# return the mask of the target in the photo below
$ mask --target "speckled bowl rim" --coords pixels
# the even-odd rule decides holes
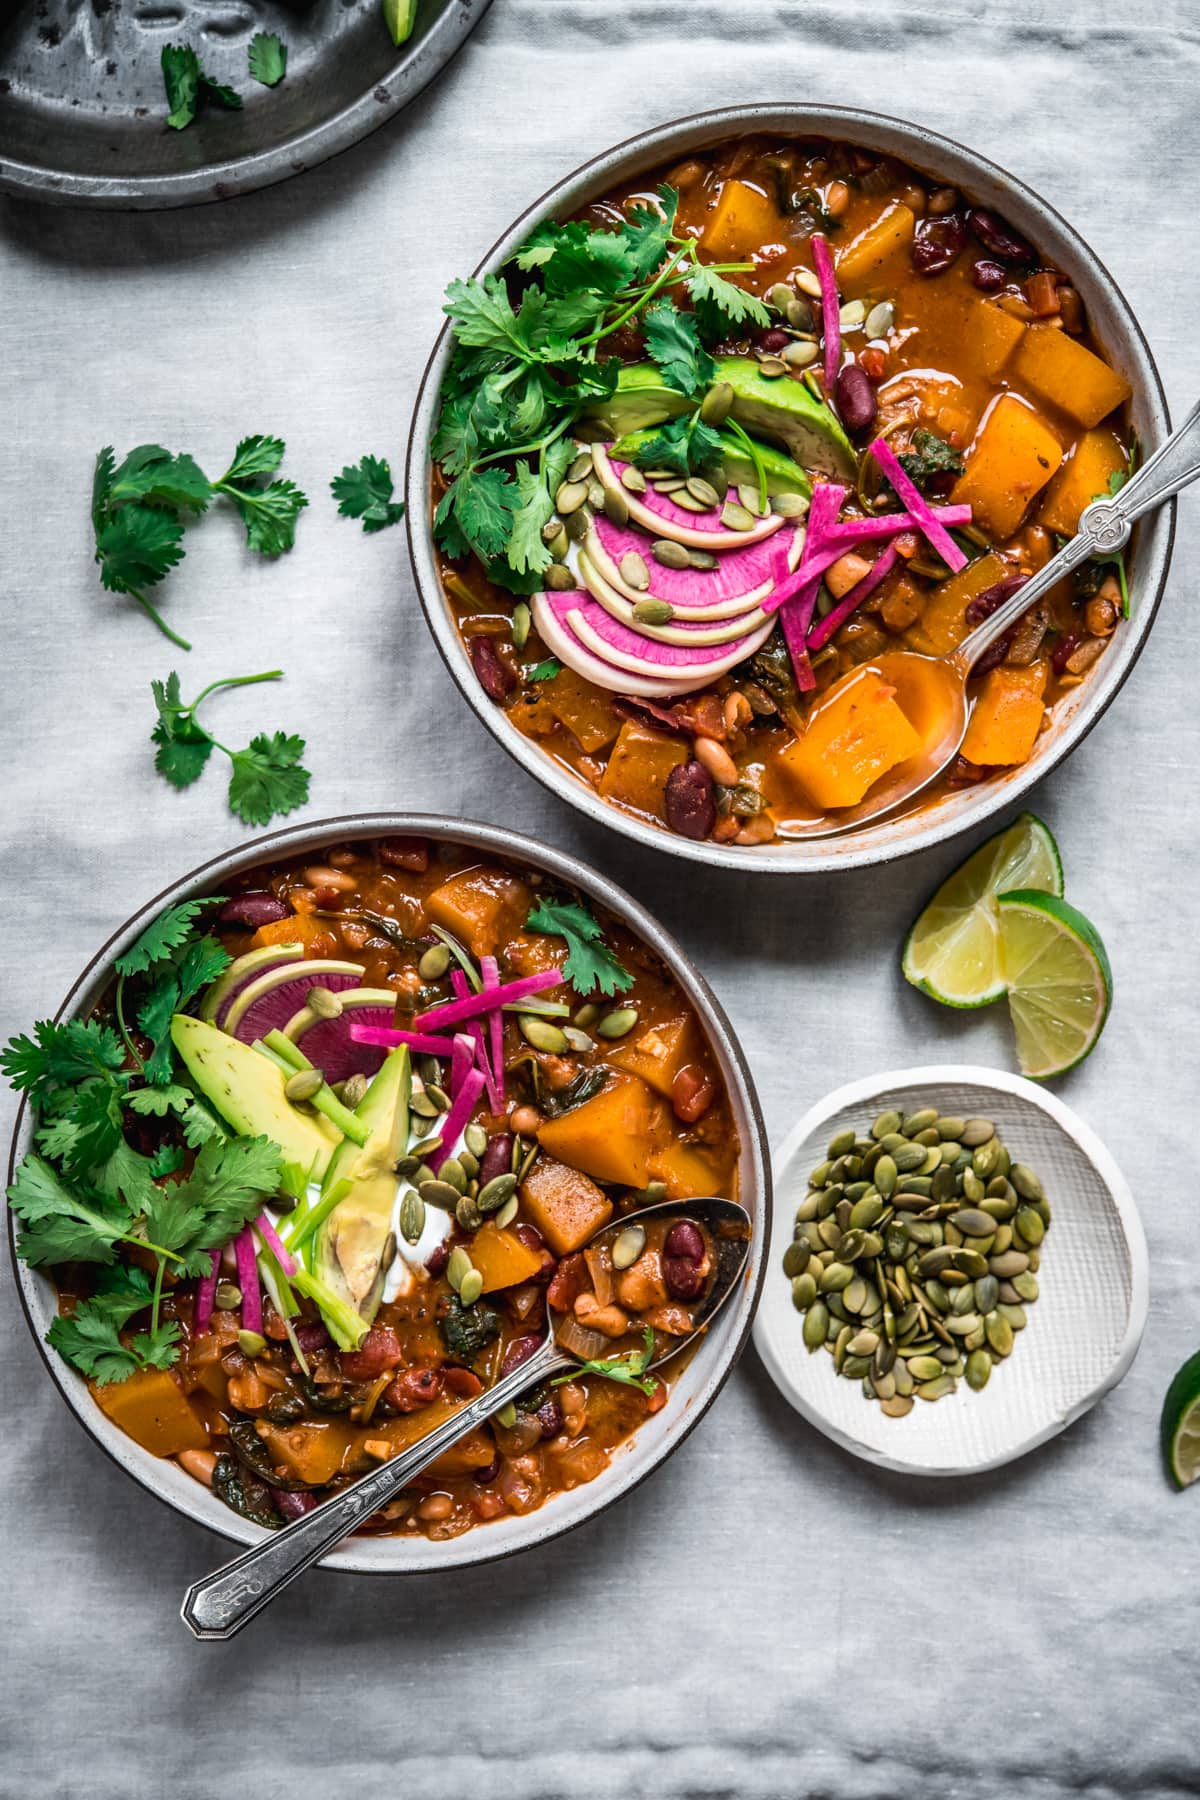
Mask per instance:
[[[249,868],[342,842],[415,834],[524,864],[583,890],[659,953],[693,1004],[726,1084],[741,1145],[740,1196],[755,1225],[742,1286],[679,1376],[667,1406],[644,1422],[597,1480],[552,1496],[534,1513],[478,1525],[459,1537],[440,1542],[404,1537],[359,1538],[325,1558],[320,1567],[371,1574],[429,1574],[492,1561],[540,1545],[583,1523],[629,1493],[682,1443],[714,1402],[747,1342],[764,1276],[772,1213],[771,1175],[765,1126],[750,1070],[732,1026],[701,972],[663,926],[624,890],[568,853],[535,842],[515,832],[479,822],[410,812],[352,814],[305,823],[250,840],[191,869],[146,902],[112,934],[76,979],[54,1018],[87,1012],[106,983],[113,961],[164,907],[198,894],[220,892],[220,882]],[[44,1332],[56,1309],[49,1278],[16,1259],[13,1214],[8,1213],[9,1247],[24,1315],[47,1372],[83,1429],[122,1469],[155,1497],[197,1523],[243,1546],[258,1542],[266,1533],[241,1519],[172,1461],[149,1455],[108,1420],[92,1397],[84,1378],[44,1345]],[[8,1181],[32,1142],[32,1112],[22,1099],[11,1136]]]
[[[1135,1358],[1146,1326],[1149,1304],[1149,1254],[1143,1223],[1130,1187],[1113,1156],[1094,1130],[1055,1094],[1024,1077],[1005,1070],[976,1065],[940,1064],[885,1072],[848,1082],[816,1102],[788,1135],[773,1158],[773,1180],[782,1193],[790,1167],[805,1142],[845,1109],[861,1107],[868,1113],[874,1101],[909,1088],[961,1085],[1012,1097],[1049,1117],[1090,1162],[1111,1197],[1130,1256],[1130,1293],[1126,1327],[1112,1363],[1104,1378],[1062,1415],[998,1455],[960,1466],[930,1466],[883,1453],[836,1425],[791,1380],[776,1355],[759,1306],[752,1334],[756,1352],[779,1390],[792,1407],[835,1444],[872,1465],[897,1473],[941,1480],[987,1472],[1025,1456],[1066,1429],[1121,1382]]]
[[[884,821],[850,837],[746,847],[689,840],[610,805],[511,725],[479,687],[439,580],[428,494],[428,469],[440,387],[452,347],[448,325],[435,342],[415,403],[406,468],[406,527],[418,595],[437,647],[468,705],[511,757],[559,798],[596,822],[656,852],[745,873],[816,873],[878,865],[940,844],[1011,807],[1080,743],[1107,709],[1134,666],[1158,611],[1168,572],[1175,528],[1174,500],[1141,522],[1131,569],[1133,615],[1082,686],[1059,702],[1035,760],[975,788],[961,790],[931,810]],[[1153,356],[1132,310],[1112,276],[1081,236],[1030,187],[964,145],[910,121],[858,109],[783,103],[734,106],[690,115],[628,138],[579,166],[535,200],[508,228],[478,265],[476,274],[497,270],[543,216],[565,216],[627,176],[744,132],[774,132],[845,139],[887,152],[960,185],[980,201],[1002,209],[1017,229],[1044,248],[1076,280],[1100,339],[1132,381],[1134,423],[1145,451],[1156,449],[1170,429],[1166,398]]]

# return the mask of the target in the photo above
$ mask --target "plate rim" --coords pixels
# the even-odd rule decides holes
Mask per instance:
[[[755,1351],[783,1399],[809,1423],[840,1448],[872,1466],[894,1473],[943,1480],[990,1472],[1018,1460],[1055,1437],[1089,1411],[1121,1382],[1136,1356],[1147,1324],[1149,1304],[1149,1251],[1144,1225],[1131,1189],[1114,1156],[1092,1127],[1058,1096],[1018,1073],[983,1065],[941,1063],[887,1071],[845,1082],[809,1108],[772,1155],[772,1181],[777,1211],[787,1172],[801,1146],[820,1126],[845,1108],[862,1104],[886,1092],[911,1087],[954,1084],[989,1089],[1018,1098],[1049,1116],[1083,1153],[1099,1175],[1112,1199],[1130,1256],[1130,1298],[1124,1333],[1108,1372],[1081,1401],[1010,1448],[990,1457],[970,1463],[929,1466],[876,1449],[835,1423],[795,1387],[779,1360],[760,1294],[752,1330]],[[776,1246],[767,1244],[768,1261]]]

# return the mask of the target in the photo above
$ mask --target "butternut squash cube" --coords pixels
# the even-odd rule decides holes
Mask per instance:
[[[1026,331],[1026,323],[993,302],[981,301],[974,304],[967,329],[967,340],[975,348],[982,370],[989,379],[995,379],[1002,371]]]
[[[470,1243],[470,1259],[483,1278],[483,1292],[487,1293],[513,1286],[531,1280],[541,1269],[541,1253],[526,1246],[511,1229],[497,1227],[493,1218],[489,1219],[473,1236]]]
[[[527,884],[517,878],[488,869],[476,868],[456,874],[432,892],[427,900],[427,911],[430,918],[464,942],[475,956],[494,952],[503,937],[502,915],[507,911],[512,924],[523,923],[532,902],[532,893]]]
[[[564,667],[544,686],[545,700],[558,722],[573,735],[585,753],[591,755],[613,742],[621,726],[621,720],[614,710],[609,695],[593,686],[569,668]]]
[[[1070,537],[1077,532],[1082,511],[1094,498],[1107,496],[1110,475],[1126,467],[1127,457],[1116,435],[1106,428],[1097,428],[1084,433],[1050,485],[1038,515],[1038,522],[1048,530]]]
[[[989,552],[942,582],[928,594],[919,624],[910,632],[909,643],[912,648],[930,655],[939,656],[956,647],[967,634],[966,608],[973,598],[1013,573],[1015,566],[994,552]]]
[[[915,227],[915,214],[901,202],[892,201],[883,209],[878,217],[835,253],[835,268],[840,286],[845,288],[868,281],[891,256],[906,249],[912,240]]]
[[[1132,390],[1127,380],[1088,348],[1062,330],[1047,326],[1029,326],[1012,358],[1010,373],[1013,380],[1058,408],[1087,429],[1098,425],[1113,409],[1128,400]]]
[[[803,736],[777,758],[779,766],[801,787],[810,801],[821,809],[855,806],[880,777],[912,756],[920,747],[920,737],[894,700],[895,688],[869,666],[815,707]]]
[[[562,1256],[580,1248],[612,1217],[612,1203],[594,1181],[579,1169],[548,1155],[536,1160],[522,1184],[521,1197],[524,1212],[556,1255]],[[571,1115],[553,1123],[565,1124]],[[477,1237],[472,1243],[473,1260]]]
[[[743,260],[767,243],[779,241],[782,229],[782,220],[772,200],[758,188],[740,180],[731,179],[724,182],[715,207],[704,228],[700,241],[703,247],[719,260]]]
[[[989,409],[968,454],[964,474],[957,480],[951,496],[953,504],[971,504],[974,522],[997,541],[1006,541],[1016,533],[1033,499],[1051,480],[1064,458],[1060,442],[1045,420],[1029,404],[1010,393],[1002,394]]]
[[[710,1196],[736,1198],[732,1153],[724,1154],[717,1148],[689,1145],[675,1139],[655,1155],[652,1164],[652,1176],[666,1183],[668,1199],[686,1199]]]
[[[599,1180],[639,1188],[648,1180],[650,1153],[666,1135],[663,1107],[640,1078],[623,1073],[611,1080],[592,1098],[555,1119],[547,1120],[538,1130],[538,1139],[546,1153]]]
[[[1040,731],[1043,714],[1043,699],[1048,677],[1048,664],[1040,661],[1024,667],[997,667],[984,677],[963,744],[962,753],[970,762],[985,767],[1018,765],[1028,760]]]
[[[665,782],[673,768],[688,760],[686,741],[680,737],[657,731],[632,719],[623,725],[599,786],[599,792],[606,799],[659,819],[664,818]]]
[[[610,1057],[611,1064],[638,1076],[666,1098],[670,1099],[674,1080],[680,1069],[699,1058],[701,1050],[694,1016],[689,1013],[653,1026],[616,1050]]]
[[[154,1369],[139,1370],[119,1384],[90,1384],[93,1395],[105,1415],[140,1446],[156,1456],[167,1457],[186,1450],[207,1448],[209,1433],[171,1373]]]

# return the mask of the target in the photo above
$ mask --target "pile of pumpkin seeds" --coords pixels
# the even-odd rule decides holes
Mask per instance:
[[[878,1115],[865,1138],[847,1127],[830,1141],[826,1159],[812,1170],[783,1262],[809,1350],[829,1349],[838,1374],[861,1381],[865,1397],[878,1399],[885,1414],[899,1418],[912,1410],[915,1396],[931,1402],[955,1391],[961,1378],[977,1392],[987,1384],[995,1361],[1007,1357],[1038,1293],[1037,1269],[1051,1211],[1036,1173],[1011,1157],[990,1120],[944,1116],[927,1107],[906,1115],[891,1109]]]

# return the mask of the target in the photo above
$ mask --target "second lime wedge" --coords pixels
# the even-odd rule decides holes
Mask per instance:
[[[1064,888],[1058,848],[1048,827],[1032,813],[1023,813],[1008,827],[985,842],[938,889],[911,928],[903,953],[903,973],[911,983],[945,1004],[960,1008],[981,1007],[1003,996],[1007,986],[1001,950],[997,896],[1007,891],[1037,889],[1061,897]]]
[[[405,43],[411,35],[414,27],[417,8],[417,0],[383,0],[383,14],[385,23],[395,45],[399,46]]]
[[[1105,947],[1090,921],[1058,896],[1029,889],[1002,894],[998,900],[1002,965],[1016,1037],[1019,1065],[1025,1075],[1042,1080],[1064,1073],[1086,1057],[1097,1042],[1111,1007],[1112,975]]]
[[[1188,1486],[1200,1476],[1200,1351],[1185,1362],[1172,1381],[1165,1397],[1161,1419],[1161,1438],[1164,1458],[1169,1475],[1179,1489]]]

